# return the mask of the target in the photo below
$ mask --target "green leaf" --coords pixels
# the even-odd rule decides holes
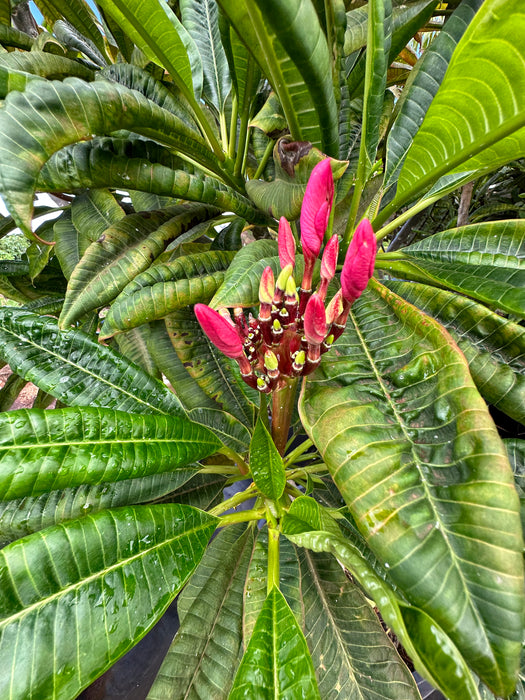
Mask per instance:
[[[31,51],[29,52],[16,52],[0,55],[0,96],[2,100],[12,90],[18,90],[23,91],[30,80],[40,77],[56,79],[60,77],[68,77],[75,76],[89,81],[94,79],[94,71],[78,62],[62,56],[55,55],[42,51]]]
[[[143,368],[149,374],[157,378],[161,378],[161,373],[154,361],[149,350],[150,340],[150,328],[148,323],[139,328],[133,329],[125,333],[120,334],[115,340],[118,350],[128,359]]]
[[[254,542],[254,532],[253,527],[242,534],[242,527],[228,527],[214,539],[178,601],[178,609],[181,626],[166,656],[155,681],[148,695],[148,700],[166,700],[179,698],[181,689],[189,696],[213,698],[219,700],[227,698],[239,660],[242,644],[242,620],[245,576],[249,564]]]
[[[208,340],[191,309],[182,309],[173,313],[165,319],[166,327],[172,343],[179,358],[190,374],[204,392],[216,402],[218,406],[232,415],[246,425],[251,427],[254,422],[254,412],[255,406],[248,401],[236,381],[234,371],[235,360],[229,363],[227,358]]]
[[[15,373],[11,373],[0,390],[0,411],[8,411],[24,389],[28,382],[24,379]]]
[[[24,309],[0,308],[0,357],[6,358],[14,371],[64,403],[73,406],[99,406],[140,413],[163,413],[180,414],[182,410],[181,404],[173,393],[160,382],[110,348],[102,346],[88,335],[78,330],[60,331],[55,319],[28,313]]]
[[[403,91],[398,104],[398,115],[388,136],[384,185],[385,189],[394,183],[413,139],[442,81],[454,50],[468,25],[481,5],[483,0],[467,0],[462,2],[435,37],[431,44],[425,51],[413,70],[409,82]]]
[[[181,16],[184,26],[194,41],[201,56],[204,82],[203,89],[205,97],[222,113],[226,99],[231,89],[231,84],[226,56],[221,42],[218,21],[218,8],[214,0],[181,0],[180,5]]]
[[[525,126],[525,94],[522,69],[524,58],[520,37],[525,29],[525,9],[520,0],[495,0],[482,5],[463,35],[452,57],[445,77],[409,149],[399,177],[395,202],[397,207],[413,199],[418,192],[422,192],[443,175],[452,171],[473,156]]]
[[[420,608],[437,621],[478,675],[499,694],[508,694],[512,689],[519,659],[523,603],[520,512],[508,462],[492,420],[469,375],[466,362],[441,326],[373,281],[354,307],[346,332],[336,345],[338,356],[326,356],[314,376],[307,380],[299,403],[303,425],[318,448],[369,547],[387,567],[391,577],[411,604]],[[366,431],[355,429],[366,424]]]
[[[503,441],[509,457],[509,461],[513,470],[516,488],[520,501],[520,508],[522,528],[525,538],[525,440],[515,439],[507,439]]]
[[[385,285],[397,294],[435,318],[449,331],[468,361],[470,372],[480,393],[488,403],[492,404],[515,420],[525,423],[525,329],[519,325],[508,320],[469,299],[454,293],[420,284],[391,281],[384,281]]]
[[[183,31],[179,31],[181,26],[175,15],[167,3],[156,0],[100,0],[99,4],[106,13],[111,16],[118,26],[123,29],[148,58],[162,66],[168,71],[182,93],[190,100],[194,100],[192,73]]]
[[[38,4],[44,15],[53,16],[62,16],[70,25],[87,38],[94,44],[102,55],[107,59],[104,40],[102,35],[97,26],[95,17],[89,4],[80,0],[38,0]]]
[[[75,53],[80,52],[91,62],[97,66],[102,67],[106,66],[108,62],[107,58],[98,50],[94,43],[78,31],[75,27],[68,23],[58,19],[53,26],[53,34],[60,47],[56,50],[64,49]],[[46,42],[46,47],[54,44],[53,41]]]
[[[38,181],[38,189],[48,191],[73,192],[82,187],[99,188],[130,189],[153,193],[159,196],[180,198],[190,201],[203,202],[220,208],[224,211],[232,211],[251,222],[265,225],[273,223],[273,219],[256,208],[246,197],[215,179],[191,174],[187,171],[189,166],[183,165],[181,159],[173,156],[165,149],[159,152],[159,144],[124,141],[117,139],[94,139],[90,141],[65,147],[48,161],[41,171]],[[159,156],[181,170],[154,161]]]
[[[220,474],[196,474],[181,487],[176,493],[169,497],[169,501],[193,506],[206,510],[211,508],[224,500],[224,489],[226,485],[226,477]]]
[[[5,46],[18,48],[26,50],[30,50],[35,42],[35,39],[24,32],[14,28],[6,24],[0,23],[0,45]]]
[[[313,700],[321,697],[318,690],[313,665],[304,636],[294,616],[281,592],[277,588],[273,588],[268,595],[255,626],[249,643],[238,670],[229,699],[234,700],[249,697],[272,697],[284,700],[294,700],[299,697],[306,697]]]
[[[329,697],[335,693],[340,697],[372,697],[380,699],[419,700],[420,696],[415,682],[409,670],[401,660],[382,627],[377,616],[364,595],[358,587],[348,579],[340,564],[329,554],[299,550],[298,555],[301,568],[301,588],[305,611],[305,636],[311,650],[313,664],[316,670],[321,697]]]
[[[182,467],[215,453],[221,444],[210,430],[183,417],[127,413],[104,408],[74,407],[50,411],[22,410],[0,414],[0,433],[4,436],[0,443],[0,500],[16,499],[87,484],[92,485],[148,476]]]
[[[286,478],[283,460],[273,441],[271,436],[266,427],[263,418],[259,415],[250,444],[250,470],[256,486],[264,495],[275,501],[279,499],[283,493],[286,483]]]
[[[144,636],[160,617],[196,566],[216,525],[217,519],[196,509],[178,505],[131,506],[107,511],[42,531],[9,545],[0,552],[2,584],[0,598],[0,659],[4,670],[0,679],[0,695],[5,698],[52,697],[64,699],[74,697]]]
[[[104,482],[94,486],[86,485],[60,490],[53,490],[38,496],[0,502],[0,545],[3,546],[17,539],[59,523],[83,517],[105,509],[141,503],[158,499],[176,490],[194,475],[194,469],[179,469],[175,472],[170,472],[110,483]]]
[[[200,221],[205,220],[218,211],[202,205],[183,205],[156,212],[144,212],[129,215],[117,221],[103,232],[86,250],[81,260],[72,273],[69,282],[63,309],[59,321],[62,328],[68,326],[91,311],[106,305],[118,296],[126,286],[146,270],[171,241]]]
[[[231,251],[209,251],[181,257],[168,263],[157,263],[138,275],[124,288],[111,307],[104,321],[99,338],[106,339],[117,333],[140,325],[146,322],[161,319],[178,309],[201,302],[208,302],[223,282],[225,273],[235,254]]]
[[[63,82],[34,80],[29,83],[24,93],[14,92],[7,96],[4,108],[0,114],[0,129],[5,136],[0,147],[2,166],[1,191],[14,218],[24,231],[29,233],[34,191],[39,172],[52,154],[69,144],[122,129],[128,129],[150,136],[181,151],[213,171],[217,169],[217,161],[201,138],[179,118],[136,92],[113,82],[103,80],[86,83],[74,77]]]
[[[346,527],[343,535],[334,521],[312,498],[301,497],[295,500],[282,522],[283,532],[291,541],[302,547],[318,552],[330,552],[351,574],[378,606],[385,622],[395,633],[419,672],[445,693],[450,700],[461,700],[466,697],[479,700],[477,683],[454,644],[432,617],[415,607],[407,604],[385,569],[377,561],[353,527]]]
[[[225,411],[218,408],[196,407],[187,412],[189,418],[194,421],[211,429],[214,435],[225,445],[241,454],[248,451],[251,437],[250,433],[246,426],[233,416]]]

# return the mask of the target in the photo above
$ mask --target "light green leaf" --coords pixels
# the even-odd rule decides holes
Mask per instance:
[[[60,331],[55,319],[39,316],[18,308],[0,308],[0,357],[6,358],[14,371],[64,403],[73,406],[99,406],[140,413],[160,413],[181,414],[182,407],[175,395],[161,382],[151,377],[139,367],[109,348],[101,345],[82,331],[76,330]]]
[[[174,472],[170,472],[110,483],[104,482],[94,486],[86,485],[60,490],[50,491],[38,496],[0,502],[0,547],[17,539],[59,523],[83,517],[105,509],[148,502],[163,497],[172,492],[189,480],[195,474],[195,469],[179,469]]]
[[[468,361],[470,372],[478,389],[485,400],[516,420],[525,424],[525,328],[506,319],[469,299],[454,293],[420,284],[385,280],[384,284],[402,297],[438,320],[449,331]]]
[[[336,345],[338,357],[326,355],[315,375],[307,380],[299,403],[303,424],[318,448],[369,547],[387,567],[391,577],[409,601],[435,619],[479,676],[496,692],[505,695],[512,691],[519,658],[523,604],[521,534],[518,503],[507,459],[491,418],[469,375],[466,361],[440,325],[373,281],[354,307],[346,332]],[[355,428],[366,425],[366,431]]]
[[[286,478],[283,460],[273,441],[261,415],[259,415],[250,444],[250,471],[256,486],[262,494],[275,501],[279,499],[283,493],[286,483]]]
[[[142,415],[103,408],[73,407],[50,411],[34,410],[21,410],[0,414],[0,474],[0,500],[11,500],[79,486],[137,478],[174,470],[215,453],[222,445],[210,430],[181,416]]]
[[[445,174],[452,171],[473,156],[525,126],[525,79],[523,70],[524,52],[520,38],[525,30],[525,8],[520,0],[493,0],[483,4],[463,35],[452,57],[445,77],[411,145],[400,173],[395,201],[397,207],[413,199],[417,193],[423,191]]]
[[[10,47],[21,48],[19,49],[30,50],[36,40],[27,34],[4,23],[0,23],[0,45]]]
[[[99,338],[106,339],[117,333],[140,325],[146,322],[162,319],[178,309],[209,301],[224,280],[225,273],[235,254],[231,251],[208,251],[182,257],[167,263],[157,263],[136,276],[122,291],[111,307],[104,321]]]
[[[3,672],[0,677],[0,696],[20,700],[32,697],[52,697],[63,700],[74,697],[144,636],[160,617],[196,566],[216,525],[217,519],[196,509],[173,504],[127,507],[106,511],[42,531],[9,545],[0,552],[0,656]],[[83,614],[87,606],[91,614]]]
[[[281,592],[277,588],[273,588],[268,595],[256,623],[249,643],[238,670],[230,696],[230,700],[239,700],[247,697],[276,698],[283,700],[294,700],[299,697],[320,700],[313,665],[304,636],[294,616]]]
[[[75,76],[88,81],[93,80],[94,76],[93,70],[78,62],[65,57],[42,51],[32,51],[28,52],[14,52],[0,55],[0,95],[3,99],[11,90],[17,89],[21,91],[25,89],[27,82],[37,77],[51,77],[56,79],[60,76],[67,77]]]
[[[148,695],[148,700],[175,700],[181,697],[181,688],[187,696],[227,700],[242,647],[242,619],[245,577],[254,544],[254,532],[253,527],[243,533],[245,526],[226,528],[214,539],[178,601],[178,609],[181,626],[163,662],[158,675]]]

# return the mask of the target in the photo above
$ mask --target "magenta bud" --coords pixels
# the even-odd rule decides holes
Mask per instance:
[[[283,270],[288,265],[292,265],[292,269],[295,264],[295,251],[296,249],[295,240],[289,223],[285,217],[281,217],[279,221],[278,236],[278,246],[280,265]]]
[[[261,277],[259,288],[259,300],[261,304],[272,304],[275,291],[275,286],[273,270],[269,265],[264,270]]]
[[[334,192],[333,176],[329,158],[326,158],[315,166],[310,174],[302,204],[300,217],[301,237],[301,243],[305,258],[316,259],[319,254],[330,215],[332,207]]]
[[[326,322],[328,326],[331,326],[334,322],[343,312],[343,301],[342,290],[340,289],[335,295],[330,302],[326,308]]]
[[[304,315],[304,336],[309,344],[320,345],[324,340],[327,333],[326,316],[324,305],[322,300],[319,294],[315,293],[309,298]]]
[[[204,332],[212,343],[225,355],[228,357],[236,359],[243,355],[243,343],[238,330],[232,321],[206,305],[199,303],[194,306],[194,312]]]
[[[377,246],[376,239],[369,219],[363,219],[355,231],[346,255],[341,274],[341,282],[343,297],[352,304],[359,297],[366,287],[373,273]]]
[[[336,270],[339,248],[339,241],[337,235],[333,235],[330,239],[325,247],[321,262],[320,274],[322,279],[326,279],[328,282],[334,277]]]

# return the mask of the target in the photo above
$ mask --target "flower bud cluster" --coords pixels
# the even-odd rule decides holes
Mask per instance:
[[[279,258],[281,270],[276,280],[271,266],[264,269],[259,286],[259,312],[257,318],[250,314],[247,319],[242,308],[234,308],[232,319],[227,309],[216,311],[203,304],[196,304],[195,311],[198,321],[212,343],[227,356],[237,360],[244,382],[265,394],[283,386],[286,379],[308,375],[318,367],[322,355],[344,331],[351,306],[364,290],[373,273],[376,250],[376,240],[370,223],[366,218],[357,227],[347,252],[340,276],[341,287],[325,308],[328,285],[335,276],[340,242],[335,234],[325,246],[321,260],[320,283],[316,291],[311,290],[314,266],[321,250],[333,203],[334,188],[330,159],[325,159],[315,166],[308,182],[302,206],[300,221],[304,271],[301,284],[298,290],[293,274],[295,266],[295,241],[288,221],[283,216],[279,222],[278,239]]]

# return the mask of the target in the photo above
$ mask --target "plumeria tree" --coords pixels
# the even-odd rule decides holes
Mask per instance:
[[[412,1],[274,0],[36,0],[38,23],[25,3],[0,2],[0,191],[10,212],[0,222],[0,236],[19,227],[29,240],[25,258],[0,262],[0,291],[19,305],[0,309],[0,358],[12,368],[0,402],[0,699],[74,698],[149,632],[176,597],[180,626],[149,692],[149,698],[349,698],[418,700],[414,669],[454,700],[524,697],[520,668],[524,609],[521,502],[525,449],[519,434],[502,442],[490,411],[517,425],[525,421],[523,219],[454,226],[417,240],[415,218],[453,191],[525,155],[525,10],[521,0]],[[39,387],[32,409],[7,410],[28,381]],[[34,200],[41,191],[53,196],[54,208]]]

